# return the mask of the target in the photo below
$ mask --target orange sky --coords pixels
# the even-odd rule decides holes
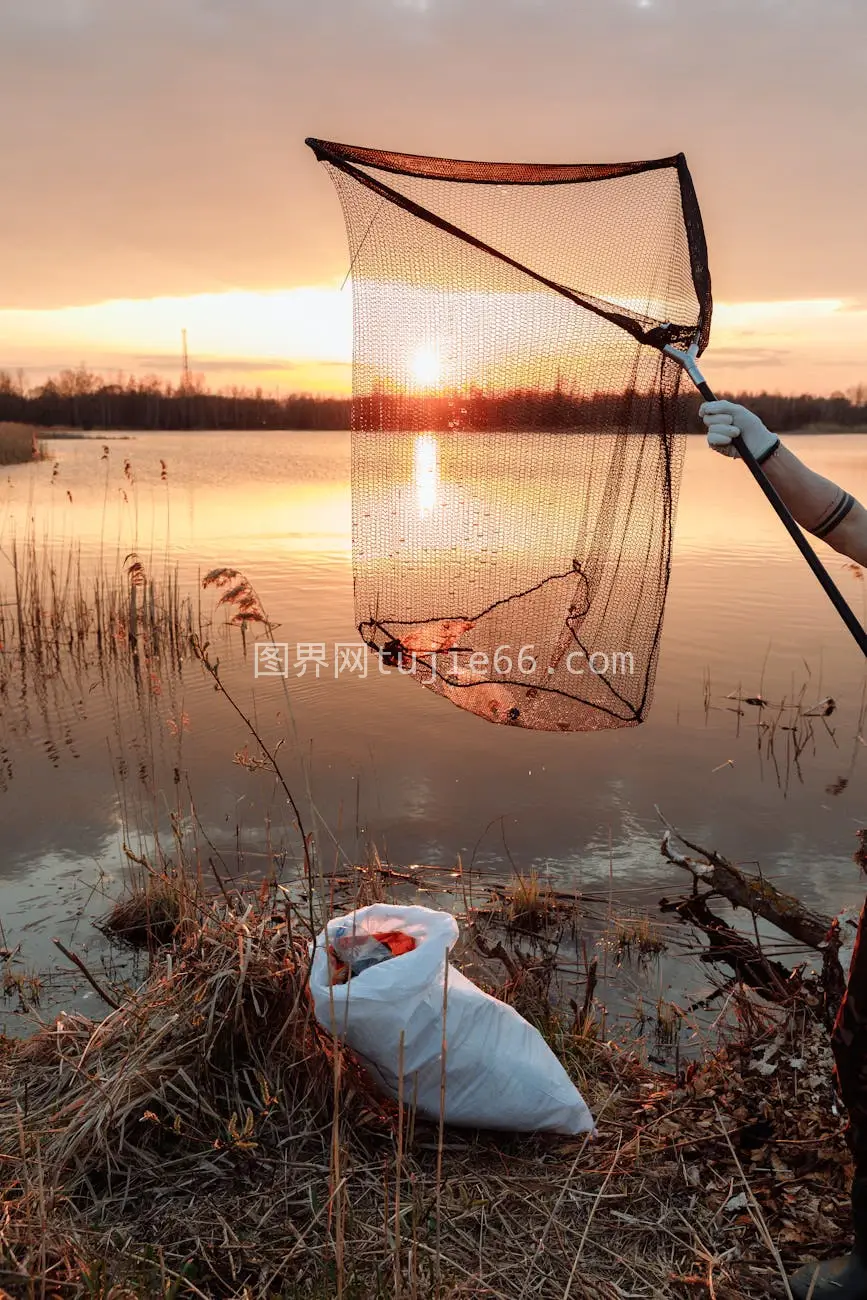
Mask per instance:
[[[857,0],[319,0],[5,0],[0,10],[0,157],[4,159],[5,199],[0,208],[0,368],[23,368],[29,381],[81,360],[97,371],[178,374],[181,328],[188,328],[192,364],[213,387],[238,382],[288,390],[346,391],[351,343],[350,289],[339,291],[349,262],[341,212],[327,175],[302,143],[306,134],[461,157],[563,161],[613,161],[686,151],[706,224],[717,308],[704,370],[715,388],[829,392],[867,381],[867,255],[863,236],[867,206],[867,6]]]

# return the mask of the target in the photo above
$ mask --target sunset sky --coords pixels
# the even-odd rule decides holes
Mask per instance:
[[[707,230],[716,309],[704,370],[715,388],[829,393],[867,380],[867,4],[854,0],[0,0],[0,147],[5,185],[0,217],[0,369],[23,370],[28,383],[80,362],[107,375],[150,372],[178,378],[181,330],[187,328],[192,366],[214,388],[234,383],[291,391],[348,391],[352,328],[347,245],[340,208],[329,180],[303,142],[308,135],[409,151],[468,158],[557,162],[626,160],[686,152]]]

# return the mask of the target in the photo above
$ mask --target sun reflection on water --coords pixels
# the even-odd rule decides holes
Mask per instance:
[[[414,444],[414,465],[413,480],[420,519],[428,518],[437,504],[439,483],[440,481],[438,447],[436,437],[431,433],[417,435]]]

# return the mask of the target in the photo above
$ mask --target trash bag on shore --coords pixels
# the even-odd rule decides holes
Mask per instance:
[[[593,1118],[582,1097],[539,1032],[509,1006],[481,990],[448,963],[448,954],[458,938],[458,924],[451,914],[423,907],[375,904],[331,920],[315,942],[309,985],[317,1020],[356,1054],[382,1091],[394,1099],[400,1095],[401,1058],[403,1076],[402,1095],[424,1118],[439,1120],[445,1060],[444,1120],[453,1125],[516,1131],[547,1131],[568,1134],[594,1132]],[[415,941],[412,949],[364,968],[344,983],[332,983],[328,951],[335,935],[350,926],[357,935],[383,935],[395,930]]]

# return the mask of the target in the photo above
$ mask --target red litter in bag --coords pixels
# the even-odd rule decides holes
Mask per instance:
[[[332,983],[337,984],[346,982],[370,967],[413,950],[416,945],[415,940],[400,931],[369,933],[354,931],[348,928],[336,933],[328,951]]]
[[[416,945],[415,939],[399,931],[391,931],[389,932],[379,932],[372,935],[374,939],[388,946],[392,956],[398,956],[413,950]]]

